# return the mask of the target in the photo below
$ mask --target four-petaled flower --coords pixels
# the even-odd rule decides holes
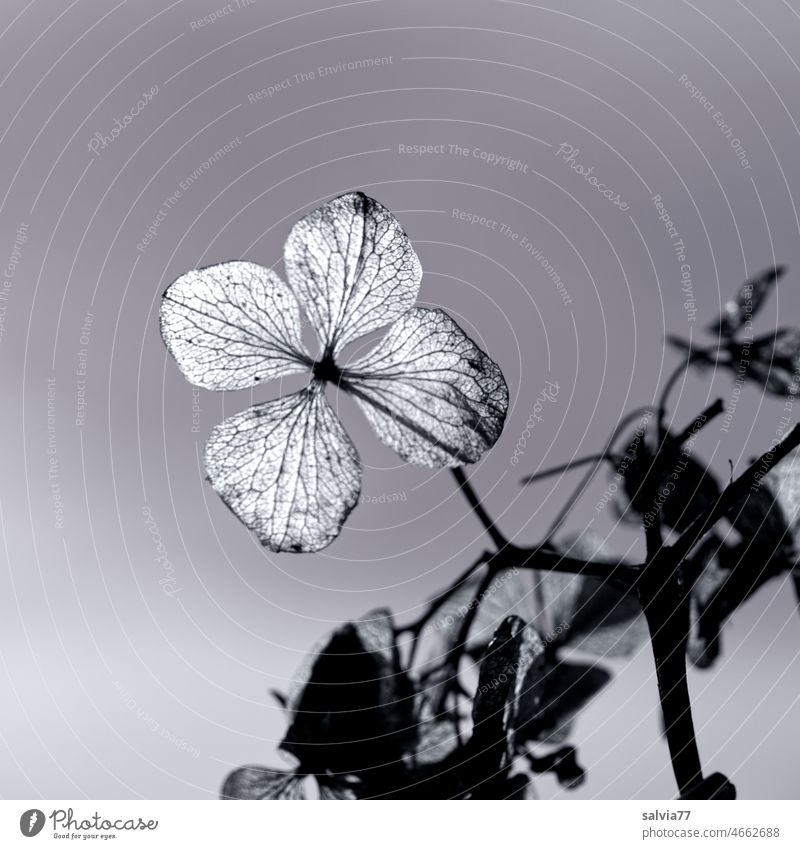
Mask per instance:
[[[212,485],[235,514],[273,551],[317,551],[332,543],[359,496],[362,472],[357,452],[324,395],[325,383],[334,383],[354,398],[383,442],[408,462],[434,468],[476,462],[500,437],[508,405],[508,391],[500,369],[443,310],[414,307],[422,276],[419,259],[396,218],[382,205],[360,193],[349,193],[333,199],[294,224],[285,245],[284,260],[288,284],[267,268],[248,262],[229,262],[190,272],[177,279],[164,293],[161,311],[162,338],[189,382],[212,391],[245,389],[262,381],[310,370],[311,382],[299,392],[257,405],[225,420],[214,429],[206,445],[205,466]],[[382,340],[357,362],[340,364],[339,357],[347,344],[385,325],[391,325]],[[300,303],[319,338],[322,350],[316,360],[308,353],[301,334]]]

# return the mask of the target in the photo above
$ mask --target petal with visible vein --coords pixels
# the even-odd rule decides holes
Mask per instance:
[[[274,551],[313,552],[326,547],[338,536],[341,526],[357,501],[360,490],[361,468],[356,450],[324,396],[322,384],[315,382],[301,391],[251,408],[225,420],[213,430],[206,447],[205,464],[211,484],[239,519],[258,536],[260,541]]]
[[[326,354],[334,356],[349,342],[375,329],[392,323],[415,303],[423,274],[418,258],[405,232],[389,210],[359,191],[337,197],[295,223],[286,242],[284,256],[287,277],[316,330]]]
[[[234,261],[191,271],[177,279],[164,293],[161,308],[161,332],[168,349],[189,381],[199,387],[216,390],[233,390],[251,387],[261,381],[305,370],[312,363],[302,342],[299,305],[289,286],[270,270],[250,262]]]
[[[341,386],[354,396],[381,440],[408,462],[431,467],[455,466],[475,462],[494,445],[501,434],[508,406],[508,389],[499,367],[467,337],[458,325],[441,309],[413,308],[395,323],[381,342],[363,359],[343,369]]]

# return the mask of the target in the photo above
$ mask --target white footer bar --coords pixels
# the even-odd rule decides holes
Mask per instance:
[[[0,801],[0,847],[48,845],[105,845],[119,847],[222,847],[228,849],[243,847],[323,847],[327,849],[416,849],[439,844],[458,849],[504,845],[535,849],[591,849],[608,846],[617,849],[636,846],[729,847],[800,847],[800,805],[790,801],[682,802],[578,801],[480,802],[473,803],[372,801],[359,804],[312,802],[127,801],[54,801]]]

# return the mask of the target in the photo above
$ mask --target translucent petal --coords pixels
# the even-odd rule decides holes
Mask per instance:
[[[374,200],[358,192],[337,197],[298,221],[291,230],[285,246],[284,257],[288,279],[320,337],[325,353],[335,355],[349,342],[370,331],[395,321],[416,302],[422,274],[420,263],[407,236],[391,212]]]
[[[395,323],[381,342],[362,360],[343,369],[341,386],[355,397],[380,439],[408,462],[430,467],[453,466],[477,461],[497,440],[502,430],[508,406],[508,389],[499,367],[469,339],[454,321],[441,309],[413,308]]]
[[[288,285],[270,270],[250,262],[234,261],[191,271],[178,278],[164,293],[161,308],[161,333],[168,349],[189,381],[197,386],[217,390],[232,390],[250,387],[261,381],[307,369],[311,363],[302,341],[299,306]]]
[[[324,548],[336,538],[344,521],[357,500],[360,489],[361,470],[357,452],[326,400],[320,383],[315,382],[300,392],[256,406],[225,420],[213,430],[206,447],[205,464],[211,483],[232,511],[273,551],[313,552]]]

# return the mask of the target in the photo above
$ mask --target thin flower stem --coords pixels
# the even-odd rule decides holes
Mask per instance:
[[[529,485],[552,476],[571,470],[590,463],[599,463],[606,460],[610,462],[615,462],[618,458],[613,455],[605,454],[593,454],[545,470],[525,477],[520,480],[523,485]]]
[[[484,508],[475,491],[465,475],[462,467],[456,467],[451,470],[460,490],[464,495],[472,508],[473,512],[479,520],[497,548],[500,551],[510,543],[499,530]]]
[[[588,470],[563,507],[551,524],[545,537],[548,541],[552,540],[578,501],[600,467],[601,463],[598,463]],[[635,409],[629,413],[616,425],[608,439],[605,447],[599,456],[603,457],[610,453],[614,443],[624,428],[637,417],[652,411],[652,407],[647,406]]]
[[[687,355],[683,361],[674,369],[665,383],[660,395],[658,410],[658,422],[660,435],[663,437],[669,428],[664,426],[664,422],[666,415],[667,403],[671,392],[674,386],[680,377],[684,375],[690,364],[691,358]]]

